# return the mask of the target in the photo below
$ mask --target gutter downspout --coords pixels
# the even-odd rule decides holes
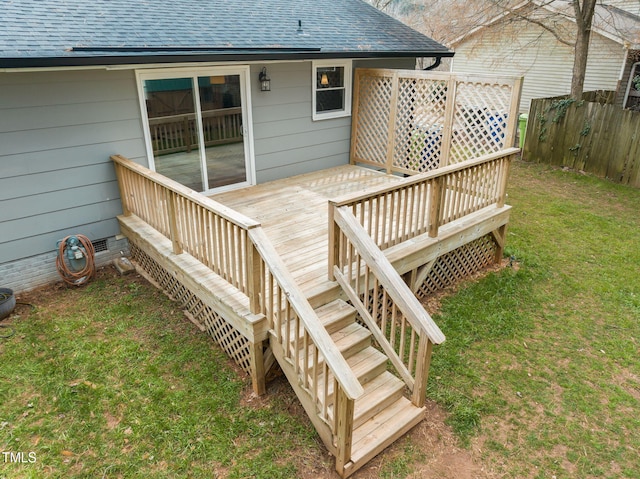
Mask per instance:
[[[428,71],[433,70],[439,66],[441,65],[442,60],[442,56],[439,56],[435,57],[435,62],[431,65],[423,69],[423,71]]]

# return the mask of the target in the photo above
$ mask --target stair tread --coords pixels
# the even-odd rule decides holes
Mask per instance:
[[[325,326],[335,320],[338,320],[345,316],[354,314],[356,309],[341,299],[337,299],[315,309],[315,311],[321,321]]]
[[[371,334],[369,330],[354,322],[348,326],[332,334],[331,337],[334,343],[343,356],[347,359],[355,354],[371,345]],[[324,356],[320,353],[318,356],[318,365],[324,364]],[[314,358],[310,356],[308,359],[308,367],[313,367],[313,362]],[[299,360],[301,365],[305,364],[302,353]],[[301,340],[298,345],[300,349],[304,349],[304,345]],[[292,340],[291,349],[295,347]]]
[[[332,339],[341,352],[348,346],[354,343],[365,340],[371,336],[371,331],[356,323],[354,323],[331,334]]]
[[[325,328],[329,334],[331,334],[344,328],[355,322],[356,312],[355,308],[340,299],[337,299],[320,307],[315,310],[321,323]]]
[[[353,307],[342,300],[338,299],[318,308],[315,311],[321,323],[330,335],[352,325],[357,324],[355,321],[356,311]],[[291,335],[291,340],[293,341],[295,334],[292,328]],[[301,329],[298,336],[300,339],[304,335]],[[285,324],[282,327],[282,334],[285,335]]]
[[[347,362],[357,377],[360,378],[360,375],[365,373],[371,369],[373,369],[380,363],[386,364],[387,356],[371,346],[370,346],[347,359]]]
[[[387,357],[372,346],[369,346],[346,359],[347,363],[360,382],[365,386],[373,380],[367,378],[368,373],[386,365]],[[321,390],[325,379],[324,374],[318,375],[319,389]],[[333,395],[333,377],[332,375],[328,388],[329,395]]]
[[[401,397],[405,386],[403,382],[391,373],[387,371],[385,371],[363,386],[364,394],[355,401],[354,408],[354,428],[356,428],[367,420],[373,415],[378,413],[388,406],[388,404],[394,402]],[[331,405],[329,411],[330,416],[333,417],[333,405]]]
[[[364,394],[355,401],[354,410],[354,420],[356,420],[366,413],[377,404],[391,396],[401,394],[404,388],[404,383],[389,372],[386,371],[368,383],[364,387]]]
[[[415,406],[407,399],[402,397],[385,409],[354,430],[352,440],[352,451],[351,460],[357,467],[358,463],[366,462],[376,455],[423,420],[426,407],[419,408]]]

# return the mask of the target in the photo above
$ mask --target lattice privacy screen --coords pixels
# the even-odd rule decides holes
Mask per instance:
[[[388,173],[418,173],[492,153],[514,145],[517,117],[522,79],[447,74],[443,73],[400,70],[356,69],[352,126],[352,163],[366,163],[386,169]]]
[[[193,318],[244,371],[251,375],[250,342],[227,322],[214,310],[200,300],[197,296],[134,243],[130,241],[132,258],[137,262],[152,279],[158,283],[165,293],[173,300],[179,303],[181,308],[189,312]]]

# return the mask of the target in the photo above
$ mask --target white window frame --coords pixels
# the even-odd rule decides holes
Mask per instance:
[[[143,129],[149,169],[156,171],[148,117],[145,99],[144,86],[144,80],[161,79],[183,77],[192,78],[197,86],[197,77],[202,76],[233,75],[239,75],[241,83],[241,103],[243,119],[243,144],[245,160],[246,181],[213,189],[207,189],[201,193],[207,195],[240,188],[256,184],[255,154],[254,149],[252,110],[251,104],[250,65],[237,65],[233,66],[189,67],[172,67],[136,70],[135,71]],[[196,119],[198,117],[199,141],[203,144],[201,120],[201,110],[199,96],[195,94]]]
[[[312,62],[312,115],[313,121],[351,116],[352,86],[352,60],[322,60]],[[317,69],[327,67],[343,67],[344,71],[344,84],[343,88],[345,93],[344,98],[345,104],[344,109],[324,112],[317,112]]]

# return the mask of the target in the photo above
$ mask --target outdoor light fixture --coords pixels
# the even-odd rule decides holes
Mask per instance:
[[[270,91],[270,79],[267,74],[266,67],[263,67],[259,75],[259,77],[260,87],[261,91]]]

